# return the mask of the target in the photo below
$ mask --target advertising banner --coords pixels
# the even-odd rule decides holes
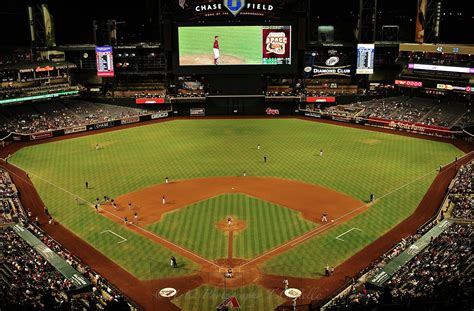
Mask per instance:
[[[139,122],[140,120],[139,116],[135,116],[131,117],[125,118],[120,121],[122,125],[133,123]]]
[[[135,101],[136,104],[161,104],[165,103],[165,98],[137,98]]]
[[[205,116],[205,108],[191,108],[190,111],[190,116]]]
[[[303,114],[307,117],[320,118],[321,118],[321,114],[320,113],[312,112],[305,112],[305,114]]]
[[[89,130],[94,130],[108,128],[114,126],[114,123],[112,122],[104,122],[100,123],[94,124],[89,127]]]
[[[53,133],[51,132],[41,132],[43,133],[38,133],[30,134],[30,140],[38,140],[52,137],[53,135]]]
[[[164,112],[162,113],[152,114],[151,117],[152,120],[162,118],[168,117],[168,112]]]
[[[315,102],[319,103],[324,102],[336,102],[336,98],[334,97],[307,97],[306,100],[306,102]]]
[[[353,74],[354,54],[352,48],[334,47],[324,47],[313,51],[309,51],[305,53],[305,58],[304,77],[310,77],[329,76],[338,77],[349,77]]]
[[[291,27],[264,27],[262,30],[263,34],[262,39],[262,58],[263,64],[279,64],[277,63],[290,64],[291,62]]]
[[[82,132],[87,130],[87,127],[85,126],[79,126],[81,127],[70,128],[64,129],[64,133],[65,135],[75,133]]]
[[[423,82],[419,81],[400,80],[399,80],[395,80],[395,85],[403,86],[408,87],[412,87],[416,88],[421,87],[423,86]]]
[[[279,115],[279,109],[273,109],[269,107],[265,110],[265,111],[267,115]]]
[[[403,121],[389,120],[379,118],[369,117],[368,120],[368,124],[379,126],[387,127],[393,129],[399,129],[403,130],[416,132],[430,134],[435,134],[445,136],[451,136],[452,134],[449,128],[438,126],[421,124]]]

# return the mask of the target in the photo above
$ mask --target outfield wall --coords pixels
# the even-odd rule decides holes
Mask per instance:
[[[88,132],[103,129],[110,128],[123,125],[136,123],[148,121],[165,118],[169,116],[169,112],[158,112],[156,113],[147,115],[126,117],[122,119],[114,120],[92,124],[82,126],[78,126],[69,128],[60,129],[52,131],[47,131],[28,134],[12,133],[13,141],[33,141],[45,139],[60,136],[84,132]]]

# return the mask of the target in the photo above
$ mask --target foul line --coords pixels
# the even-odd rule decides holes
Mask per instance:
[[[119,244],[127,241],[127,239],[117,234],[111,230],[106,230],[99,233],[102,234],[108,232],[115,235],[116,236],[122,239],[122,241],[116,243]]]
[[[336,237],[335,239],[342,241],[344,241],[344,240],[340,238],[342,236],[354,230],[360,231],[364,231],[363,230],[353,227],[355,228],[352,228]]]
[[[220,266],[213,262],[193,252],[171,242],[135,224],[130,224],[139,230],[140,230],[155,237],[159,240],[169,244],[185,253],[192,255],[194,257],[198,258],[202,261],[212,265],[219,268]],[[71,192],[43,178],[33,173],[27,173],[31,176],[33,176],[63,191],[64,192],[69,194],[80,199],[84,202],[89,203],[92,207],[94,204]],[[103,209],[101,210],[111,215],[120,220],[122,220],[122,218],[113,213]],[[21,170],[26,171],[20,167],[14,164],[10,164],[13,166]],[[10,172],[19,178],[25,180],[24,178],[15,173]],[[160,245],[169,249],[170,248],[160,243]]]
[[[267,256],[284,247],[293,247],[300,244],[316,235],[325,231],[329,228],[334,226],[340,220],[350,215],[371,204],[370,202],[358,207],[334,220],[334,222],[328,223],[309,231],[306,233],[298,237],[272,249],[260,255],[237,267],[239,269],[256,261],[263,257]],[[220,266],[200,256],[165,239],[157,235],[134,224],[131,225],[136,228],[156,237],[158,239],[166,242],[181,250],[214,266],[220,268]],[[379,197],[378,200],[384,198],[429,175],[435,172],[439,172],[439,174],[447,172],[443,169],[440,173],[438,169],[434,169],[417,178]],[[55,187],[63,191],[79,198],[93,206],[95,206],[92,203],[87,201],[65,189],[35,174],[32,173],[29,175],[34,176]],[[457,162],[453,160],[441,166],[444,167],[449,166]],[[121,218],[113,213],[106,210],[103,211],[121,220]],[[468,156],[473,152],[469,152],[458,158],[458,160]],[[14,164],[9,164],[25,172],[25,170]],[[21,177],[14,173],[18,178],[24,179]]]
[[[306,233],[291,240],[286,243],[276,247],[256,257],[241,265],[240,267],[246,266],[283,248],[288,247],[293,248],[293,247],[302,243],[318,234],[323,232],[337,224],[338,221],[368,206],[373,202],[369,202],[364,204],[345,214],[333,220],[335,221],[326,224],[311,230]],[[412,184],[418,181],[435,172],[439,171],[438,169],[434,169],[424,174],[405,184],[398,187],[379,197],[378,200],[382,199]],[[444,166],[452,165],[456,161],[452,161],[445,165]],[[470,154],[465,154],[464,157]],[[439,173],[445,173],[443,171]]]

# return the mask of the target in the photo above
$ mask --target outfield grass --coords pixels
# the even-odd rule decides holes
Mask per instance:
[[[285,300],[279,296],[259,286],[253,285],[232,289],[227,289],[226,291],[222,288],[217,288],[209,286],[202,286],[188,292],[172,300],[172,302],[184,311],[215,310],[218,305],[227,298],[233,296],[237,298],[240,305],[240,311],[255,311],[253,310],[266,311],[275,310],[275,308],[282,304]]]
[[[180,27],[178,31],[179,51],[180,57],[189,56],[199,54],[210,55],[213,59],[213,50],[214,36],[219,36],[219,45],[221,57],[225,55],[233,56],[243,60],[243,64],[262,64],[262,26],[202,26],[200,27]]]
[[[216,228],[215,224],[231,215],[247,223],[247,228],[233,235],[233,258],[251,259],[265,251],[282,244],[314,228],[314,224],[300,217],[299,212],[286,208],[242,194],[225,194],[189,206],[167,214],[158,222],[148,225],[147,229],[171,241],[195,252],[206,258],[213,259],[227,258],[228,235]]]
[[[359,237],[355,236],[353,244],[342,246],[330,238],[345,231],[345,227],[333,229],[321,237],[316,237],[300,248],[308,260],[303,271],[284,270],[280,272],[309,276],[320,271],[325,256],[331,255],[331,264],[340,263],[412,213],[434,178],[436,169],[463,153],[450,144],[314,122],[291,119],[240,119],[236,120],[178,120],[27,147],[14,154],[10,162],[23,168],[32,175],[34,183],[53,216],[99,250],[139,277],[146,278],[146,273],[135,267],[142,256],[148,260],[152,255],[142,250],[142,245],[149,245],[145,238],[137,236],[131,252],[115,251],[116,246],[98,237],[96,231],[121,227],[84,207],[79,209],[70,194],[45,184],[39,180],[38,176],[90,201],[105,194],[114,197],[152,185],[163,182],[165,176],[170,176],[171,180],[215,176],[236,176],[245,170],[248,175],[278,177],[299,180],[328,187],[362,200],[367,200],[371,192],[378,198],[426,174],[420,181],[395,192],[375,205],[370,212],[357,217],[344,226],[364,227],[364,234]],[[267,268],[285,265],[287,270],[292,258],[298,258],[298,251],[291,251],[268,264]],[[83,183],[87,180],[93,189],[86,190]],[[96,142],[105,147],[100,150],[95,150]],[[324,156],[319,156],[319,148],[324,148]],[[263,155],[268,157],[268,163],[263,163]],[[160,252],[167,253],[161,247],[155,246]],[[257,143],[262,146],[261,150],[256,149]]]

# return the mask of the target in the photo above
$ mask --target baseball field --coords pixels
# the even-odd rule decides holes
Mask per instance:
[[[183,310],[209,310],[230,294],[240,298],[241,310],[272,310],[285,300],[281,293],[281,280],[290,278],[290,287],[300,287],[322,277],[326,265],[334,266],[337,271],[339,265],[397,225],[413,213],[438,173],[439,168],[464,153],[448,143],[297,119],[205,119],[201,120],[175,120],[24,147],[14,154],[9,162],[26,171],[52,216],[64,226],[137,279],[146,283],[151,292],[163,287],[175,287],[179,294],[171,301],[149,294],[156,310],[173,310],[177,306]],[[224,279],[223,274],[231,266],[236,274],[232,279]],[[170,267],[169,256],[178,257],[178,268]],[[115,199],[117,209],[103,199],[104,195]],[[94,207],[98,197],[101,205],[98,213]],[[375,194],[375,202],[369,202],[370,193]],[[322,214],[327,214],[328,222],[321,221]]]
[[[219,35],[219,44],[220,52],[219,65],[262,65],[262,26],[204,26],[200,27],[178,27],[179,56],[179,63],[181,66],[196,65],[214,65],[213,49],[214,37]]]

